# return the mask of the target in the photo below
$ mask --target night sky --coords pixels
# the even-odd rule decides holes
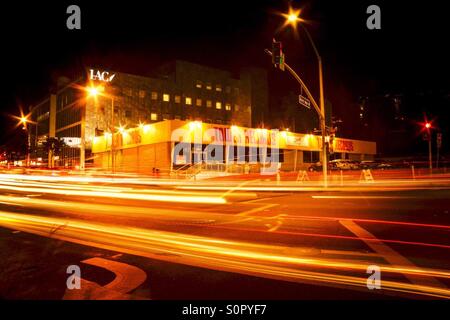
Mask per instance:
[[[141,1],[130,0],[126,1],[41,1],[17,2],[3,7],[0,22],[2,45],[2,87],[0,98],[3,113],[1,143],[11,143],[21,130],[13,129],[15,122],[5,115],[19,113],[19,105],[24,108],[39,101],[48,91],[49,86],[59,75],[69,75],[87,65],[96,65],[111,69],[140,74],[149,74],[154,67],[174,59],[181,59],[238,72],[240,67],[255,66],[266,68],[269,72],[270,95],[282,95],[295,88],[295,83],[286,75],[274,70],[262,49],[269,48],[274,35],[283,42],[287,62],[298,70],[316,94],[317,74],[314,54],[302,31],[297,37],[289,29],[275,34],[283,19],[273,12],[287,11],[289,1]],[[307,26],[323,57],[325,72],[325,95],[332,101],[334,112],[343,114],[350,100],[358,96],[388,93],[411,93],[450,94],[450,50],[447,45],[450,28],[448,12],[441,1],[429,1],[418,3],[403,0],[377,1],[361,1],[309,0],[291,2],[294,7],[303,9],[302,14],[308,21]],[[66,8],[71,4],[79,4],[82,12],[82,30],[67,30],[66,25]],[[366,9],[371,3],[381,6],[382,30],[368,30],[366,26]],[[446,108],[430,107],[434,117],[442,120],[440,126],[446,126]]]

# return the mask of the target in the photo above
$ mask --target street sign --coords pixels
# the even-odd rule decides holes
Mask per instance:
[[[442,144],[442,133],[437,133],[437,148],[441,148]]]
[[[311,101],[307,98],[301,95],[299,95],[299,103],[305,107],[309,109],[311,108]]]

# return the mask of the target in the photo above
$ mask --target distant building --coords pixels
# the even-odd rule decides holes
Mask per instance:
[[[156,70],[150,77],[94,68],[88,68],[85,73],[75,80],[64,79],[54,91],[44,100],[31,108],[31,120],[37,122],[37,127],[30,130],[32,157],[42,162],[48,161],[48,156],[41,144],[49,137],[62,137],[67,145],[61,152],[54,165],[73,166],[79,164],[80,144],[83,138],[86,143],[86,160],[90,161],[92,141],[95,136],[102,135],[113,129],[136,127],[141,123],[151,123],[166,120],[199,120],[203,122],[230,125],[251,126],[262,122],[268,110],[267,76],[265,70],[255,69],[242,70],[238,79],[234,78],[230,72],[183,61],[175,61]],[[100,91],[94,96],[86,89],[90,87]]]

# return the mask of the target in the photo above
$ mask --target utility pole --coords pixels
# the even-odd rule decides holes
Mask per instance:
[[[319,65],[320,75],[319,80],[321,87],[320,91],[321,99],[320,108],[307,87],[303,81],[297,73],[285,62],[285,58],[283,53],[277,52],[273,52],[265,48],[265,52],[269,55],[273,57],[280,57],[280,60],[273,59],[273,62],[276,67],[283,71],[286,70],[297,80],[300,85],[304,90],[308,98],[309,98],[319,117],[321,130],[322,142],[322,161],[323,183],[326,188],[328,184],[327,156],[326,137],[326,126],[324,105],[323,96],[323,80],[321,75],[322,70],[322,66],[320,56],[319,59]],[[281,50],[281,45],[273,45],[273,49],[277,50]]]
[[[429,165],[430,175],[432,172],[432,143],[431,132],[428,137],[429,154]]]
[[[111,99],[111,142],[111,159],[112,173],[115,173],[115,154],[114,145],[115,147],[114,138],[115,129],[114,124],[114,96],[112,96]]]

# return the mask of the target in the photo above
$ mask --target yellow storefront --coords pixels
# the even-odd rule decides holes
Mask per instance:
[[[171,172],[185,168],[193,164],[203,163],[221,165],[220,168],[231,172],[244,165],[249,166],[254,169],[260,166],[262,162],[275,161],[280,163],[279,168],[284,171],[304,169],[311,163],[320,160],[321,140],[320,136],[283,131],[212,124],[195,121],[168,120],[151,124],[143,124],[135,128],[120,128],[114,135],[114,142],[111,133],[106,133],[101,136],[94,137],[92,141],[92,151],[94,155],[94,165],[98,168],[120,172],[154,173],[157,168],[159,172]],[[372,160],[376,152],[376,142],[337,138],[332,141],[330,148],[335,158],[348,158],[354,160]]]

